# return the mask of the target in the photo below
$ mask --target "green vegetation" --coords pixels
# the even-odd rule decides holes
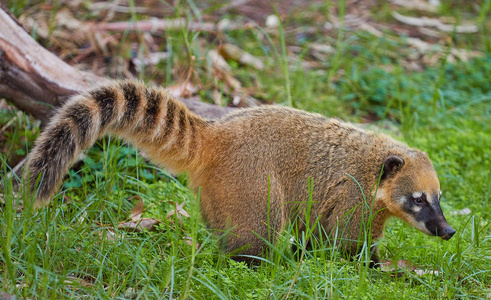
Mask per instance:
[[[52,205],[37,212],[17,206],[23,191],[13,193],[13,182],[5,175],[15,163],[12,154],[24,155],[39,132],[38,124],[23,114],[0,105],[0,128],[6,132],[0,154],[2,195],[0,210],[0,291],[28,298],[153,299],[195,298],[200,299],[328,299],[335,298],[392,299],[411,298],[416,299],[491,298],[491,66],[489,10],[491,1],[478,1],[472,9],[459,10],[462,1],[449,1],[430,17],[451,16],[458,20],[476,21],[481,33],[468,36],[451,33],[445,46],[479,50],[483,55],[466,61],[456,59],[447,51],[442,51],[434,64],[416,62],[421,68],[408,69],[408,62],[416,55],[404,38],[389,34],[380,38],[361,30],[352,31],[336,30],[326,35],[317,27],[310,31],[297,29],[317,26],[313,19],[324,21],[329,10],[338,2],[308,5],[300,14],[287,14],[280,34],[267,33],[263,28],[247,28],[223,33],[220,37],[208,32],[168,31],[156,36],[162,43],[159,50],[169,53],[168,58],[136,75],[144,80],[170,84],[189,77],[203,87],[199,94],[203,101],[213,102],[212,89],[222,91],[223,103],[233,102],[224,79],[211,72],[206,54],[220,42],[232,43],[265,61],[265,69],[261,71],[231,62],[233,76],[258,99],[284,104],[355,122],[365,122],[427,152],[435,165],[443,191],[442,208],[449,222],[458,232],[449,242],[425,235],[398,220],[390,221],[379,245],[382,258],[394,261],[407,259],[426,274],[400,270],[398,277],[392,272],[366,269],[363,257],[354,261],[345,261],[329,242],[315,243],[300,259],[290,251],[290,235],[297,236],[297,247],[302,248],[309,232],[299,233],[291,226],[258,267],[251,267],[233,261],[221,252],[218,241],[205,227],[199,218],[199,195],[188,190],[186,176],[175,177],[147,163],[139,153],[121,142],[108,138],[99,141],[70,172]],[[128,218],[139,196],[146,206],[142,217],[161,220],[156,231],[130,232],[117,226]],[[110,74],[118,76],[117,62],[130,56],[128,43],[143,39],[141,34],[124,33],[107,68]],[[221,7],[198,8],[191,0],[173,12],[194,21]],[[313,43],[333,45],[334,54],[313,53],[310,49]],[[392,22],[390,4],[384,4],[375,21]],[[11,1],[10,6],[18,16],[27,9],[28,1]],[[55,18],[49,16],[49,28],[56,32]],[[126,20],[144,19],[133,12]],[[183,205],[184,213],[178,213],[177,205]],[[339,9],[339,19],[344,20],[343,9]],[[56,10],[63,9],[54,1]]]

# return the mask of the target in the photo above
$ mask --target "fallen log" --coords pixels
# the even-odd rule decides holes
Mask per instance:
[[[8,13],[4,7],[0,7],[0,57],[0,96],[9,99],[15,106],[41,120],[43,125],[49,120],[53,108],[59,106],[74,94],[86,89],[105,79],[92,73],[76,69],[63,61],[38,43],[19,25],[12,15]],[[201,102],[194,99],[180,99],[194,112],[208,118],[219,118],[236,108],[221,107]]]
[[[74,94],[87,89],[99,82],[106,79],[91,73],[74,68],[43,47],[32,38],[26,30],[16,21],[14,16],[0,3],[0,51],[0,98],[7,98],[18,108],[42,121],[42,126],[46,125],[50,118],[54,108],[58,107]],[[236,109],[231,107],[222,107],[202,102],[195,98],[181,99],[191,111],[210,119],[216,119]],[[6,175],[10,178],[14,174],[19,174],[25,158]]]

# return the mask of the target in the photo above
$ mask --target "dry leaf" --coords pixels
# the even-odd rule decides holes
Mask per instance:
[[[181,220],[181,216],[188,218],[190,217],[189,213],[183,208],[185,204],[185,202],[184,200],[182,204],[174,203],[173,203],[176,209],[171,210],[166,216],[166,218],[168,218],[176,214],[176,210],[177,212],[177,218]]]
[[[127,289],[124,293],[124,298],[127,299],[137,299],[138,297],[137,290],[135,288],[131,288],[131,287]]]
[[[85,24],[81,22],[75,18],[74,17],[69,9],[65,8],[60,10],[56,13],[55,19],[58,26],[63,26],[70,30],[74,31],[83,29],[84,25]]]
[[[137,196],[132,196],[129,200],[134,198],[139,199],[138,203],[133,208],[130,215],[131,221],[120,223],[117,228],[120,229],[130,231],[142,232],[145,228],[149,231],[156,230],[156,227],[161,221],[151,218],[141,218],[142,214],[144,210],[144,205],[141,197]]]
[[[190,82],[185,81],[185,82],[178,83],[170,86],[165,89],[170,93],[168,94],[170,94],[175,97],[179,97],[190,96],[194,94],[198,91],[198,88]]]
[[[86,211],[82,211],[84,212],[78,217],[78,221],[81,225],[82,224],[84,223],[87,216],[88,215]]]
[[[335,53],[335,49],[331,46],[326,44],[315,43],[313,43],[309,45],[310,54],[317,59],[322,61],[327,60],[327,58],[331,55]]]
[[[114,232],[109,229],[110,228],[105,228],[106,230],[104,231],[98,230],[97,233],[99,236],[104,237],[108,240],[115,240],[115,236]]]
[[[225,60],[221,55],[219,55],[218,51],[214,50],[210,50],[209,52],[208,50],[208,57],[212,64],[214,68],[216,68],[223,71],[231,71],[231,67]]]
[[[396,270],[403,269],[407,271],[412,271],[416,269],[416,266],[406,260],[398,260],[395,264],[394,261],[393,261],[385,260],[387,261],[383,261],[380,265],[381,270],[387,272],[392,272]]]
[[[238,80],[229,73],[225,72],[222,72],[223,80],[224,80],[226,84],[234,90],[239,92],[242,90],[242,86],[239,80]]]
[[[130,231],[141,232],[143,232],[145,228],[149,231],[152,231],[156,230],[156,226],[162,222],[158,220],[151,218],[144,218],[136,221],[125,222],[118,225],[118,229]]]
[[[216,77],[224,81],[225,85],[220,92],[216,91],[212,93],[212,97],[216,104],[222,103],[222,93],[228,95],[233,99],[231,103],[235,106],[250,107],[258,106],[261,102],[259,101],[248,94],[243,88],[239,80],[238,80],[230,73],[231,69],[230,65],[226,62],[224,58],[223,53],[215,50],[210,50],[208,53],[208,58],[211,62],[213,66],[213,70]],[[218,49],[221,51],[223,46]],[[263,67],[261,61],[261,68]]]
[[[381,270],[387,272],[402,272],[406,271],[409,272],[413,272],[418,275],[420,276],[428,274],[437,275],[440,273],[436,270],[431,270],[423,269],[418,266],[413,264],[406,260],[398,260],[396,264],[392,261],[391,261],[385,260],[387,261],[383,261],[380,265]]]
[[[184,237],[185,243],[192,247],[193,246],[193,242],[191,237]],[[201,245],[200,244],[196,242],[195,245],[196,250],[198,250]]]
[[[230,28],[232,23],[230,19],[223,19],[219,21],[216,26],[218,31],[222,31],[226,30]]]
[[[215,89],[213,89],[210,94],[210,96],[213,100],[215,105],[218,105],[223,106],[223,102],[224,98],[223,94],[219,91]]]
[[[368,32],[379,38],[384,36],[383,32],[369,24],[370,23],[364,23],[357,27],[361,30],[367,31]]]
[[[427,270],[421,269],[417,268],[419,269],[414,269],[413,272],[414,272],[418,275],[420,276],[428,274],[435,275],[439,275],[439,271],[435,270]]]
[[[8,294],[4,292],[0,292],[0,299],[3,300],[13,300],[20,299],[20,298],[14,295]],[[31,298],[21,298],[24,299],[28,300]]]
[[[186,236],[184,237],[183,238],[184,242],[190,246],[192,247],[193,246],[193,242],[191,237]],[[198,250],[201,245],[202,244],[200,244],[196,242],[195,244],[196,246],[196,250]],[[167,243],[167,244],[165,245],[169,247],[173,245],[171,243]]]
[[[46,21],[42,18],[39,18],[35,19],[35,18],[31,16],[21,15],[18,20],[22,25],[30,31],[34,31],[32,30],[35,29],[36,34],[43,39],[47,39],[49,36],[49,26]]]
[[[91,287],[93,284],[85,280],[84,279],[68,275],[70,276],[67,276],[63,284],[70,285],[76,284],[87,287]]]
[[[100,53],[104,54],[105,56],[109,55],[109,49],[107,46],[107,42],[99,31],[98,31],[93,30],[89,32],[88,37],[91,42],[91,45],[93,45],[94,49]]]
[[[139,199],[138,203],[135,205],[131,212],[130,217],[133,221],[137,221],[140,220],[144,209],[144,205],[142,200],[141,197],[137,196],[133,197],[132,196],[129,200],[133,198],[135,198]]]
[[[330,22],[326,22],[323,27],[327,30],[331,30],[333,27],[338,28],[339,28],[342,24],[344,28],[357,28],[363,24],[365,24],[370,18],[370,16],[368,12],[360,11],[361,14],[347,14],[344,16],[344,20],[342,23],[341,21],[336,14],[330,14],[329,16]]]
[[[230,44],[223,44],[218,50],[221,56],[222,56],[226,59],[234,60],[242,64],[260,70],[264,69],[264,65],[261,60],[246,52],[240,48],[234,45]]]
[[[424,27],[421,27],[417,29],[419,32],[430,37],[441,39],[444,35],[443,33],[439,32],[439,31]]]
[[[153,10],[149,7],[139,7],[133,6],[129,7],[120,5],[118,5],[120,1],[102,1],[104,2],[99,2],[93,3],[89,2],[89,9],[94,12],[96,13],[101,10],[107,10],[120,13],[128,13],[147,14],[151,14]],[[69,1],[66,2],[72,2],[73,0]]]
[[[420,39],[414,38],[407,38],[406,40],[408,44],[415,48],[424,55],[430,52],[438,52],[443,53],[447,51],[447,48],[442,47],[437,44],[431,44]],[[483,56],[482,52],[455,48],[450,48],[450,54],[448,58],[450,62],[456,58],[457,58],[465,62],[471,58]],[[432,60],[427,60],[425,63],[431,65],[436,63],[441,56],[434,56]]]
[[[169,55],[167,52],[152,52],[154,53],[149,53],[147,57],[141,58],[137,57],[132,59],[133,64],[139,69],[145,66],[152,65],[157,65],[160,61],[168,59]]]

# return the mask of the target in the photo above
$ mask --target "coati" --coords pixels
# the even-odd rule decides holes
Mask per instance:
[[[377,134],[334,119],[286,107],[270,106],[238,110],[216,121],[204,119],[188,110],[186,106],[169,95],[162,88],[148,87],[139,81],[110,81],[70,99],[60,108],[37,140],[27,160],[27,177],[31,190],[36,193],[35,208],[45,205],[57,190],[61,180],[81,151],[93,145],[97,139],[109,134],[119,137],[145,152],[152,161],[175,172],[188,172],[192,188],[201,187],[201,215],[210,228],[222,232],[230,230],[225,247],[228,252],[240,249],[236,260],[250,260],[249,256],[260,256],[265,249],[265,240],[270,235],[279,232],[294,219],[307,220],[305,213],[310,212],[310,220],[318,220],[322,230],[315,232],[332,238],[335,231],[343,241],[339,246],[349,254],[354,255],[358,252],[357,242],[368,218],[366,207],[371,205],[371,242],[382,236],[384,223],[389,216],[396,216],[426,234],[439,236],[447,241],[456,232],[447,222],[440,207],[440,185],[433,166],[426,153],[409,147],[383,134]],[[309,224],[298,222],[299,229],[304,231]],[[307,182],[313,180],[313,187],[309,195]],[[378,262],[376,250],[372,257],[372,265]],[[306,209],[311,196],[310,210]]]

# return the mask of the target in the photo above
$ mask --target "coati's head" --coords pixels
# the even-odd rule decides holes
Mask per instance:
[[[438,236],[445,240],[450,239],[456,231],[447,223],[440,206],[440,201],[441,193],[439,181],[433,166],[426,153],[417,150],[406,155],[406,159],[398,155],[390,155],[386,157],[383,163],[383,171],[381,185],[377,194],[377,198],[383,201],[390,213],[400,218],[425,234],[430,235]]]

